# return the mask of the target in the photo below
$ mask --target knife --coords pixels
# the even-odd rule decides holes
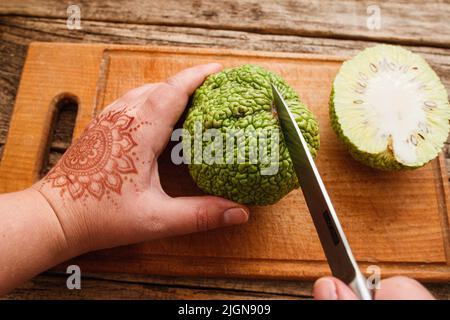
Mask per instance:
[[[327,260],[333,275],[347,284],[351,288],[358,298],[365,300],[372,300],[372,292],[368,289],[365,278],[361,272],[353,255],[345,235],[324,185],[305,140],[296,122],[294,117],[279,91],[274,84],[271,84],[275,105],[284,139],[292,161],[300,185]]]

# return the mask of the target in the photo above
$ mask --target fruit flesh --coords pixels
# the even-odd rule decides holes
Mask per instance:
[[[397,46],[380,45],[364,50],[353,59],[343,64],[333,84],[333,91],[330,101],[330,111],[333,128],[349,147],[351,154],[357,159],[373,167],[384,169],[396,169],[420,167],[435,157],[441,149],[448,135],[450,111],[446,90],[435,73],[420,56]]]

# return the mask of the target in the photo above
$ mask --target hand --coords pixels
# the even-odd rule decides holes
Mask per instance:
[[[374,298],[377,300],[433,300],[435,299],[429,291],[414,279],[400,276],[390,278],[380,281],[380,289],[376,289]],[[314,298],[317,300],[357,300],[357,298],[351,289],[341,281],[332,277],[325,277],[316,281],[314,285],[313,292]]]
[[[249,211],[245,206],[214,196],[172,198],[165,193],[160,184],[157,160],[170,138],[174,126],[188,102],[188,98],[209,74],[220,71],[222,67],[218,64],[206,64],[187,69],[162,83],[148,84],[130,91],[107,107],[94,119],[81,136],[77,139],[47,176],[33,186],[48,202],[53,209],[61,225],[67,245],[77,254],[88,251],[170,236],[183,234],[243,223],[248,219]]]

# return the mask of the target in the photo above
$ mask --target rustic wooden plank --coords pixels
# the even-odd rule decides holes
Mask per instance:
[[[252,299],[311,299],[311,282],[268,281],[234,280],[195,278],[179,278],[117,274],[87,274],[82,276],[81,285],[81,290],[68,290],[66,286],[67,275],[62,273],[45,273],[24,284],[10,293],[0,298],[0,299],[226,299],[237,299],[241,300]]]
[[[182,298],[187,299],[311,299],[312,287],[313,283],[309,281],[285,281],[203,278],[168,277],[160,276],[151,276],[131,274],[106,274],[102,273],[82,274],[81,290],[67,290],[65,282],[68,276],[63,273],[46,272],[25,283],[0,299],[178,299]],[[450,283],[426,283],[425,286],[437,299],[450,300]]]
[[[450,3],[446,1],[436,1],[424,3],[420,0],[380,1],[376,3],[381,11],[380,30],[370,30],[367,26],[367,19],[372,13],[368,7],[374,1],[335,1],[331,0],[311,1],[301,1],[283,0],[279,1],[263,0],[247,0],[243,1],[223,0],[219,2],[211,0],[164,0],[159,4],[155,1],[136,0],[130,1],[120,1],[94,1],[84,2],[80,5],[82,24],[87,20],[158,25],[165,25],[227,30],[239,30],[265,34],[294,35],[343,39],[362,39],[397,43],[432,46],[450,47],[450,29],[447,22],[450,15]],[[55,0],[29,0],[20,2],[3,1],[0,6],[0,15],[20,15],[29,17],[58,18],[66,19],[68,3]]]
[[[19,45],[15,43],[7,41],[4,37],[5,34],[3,26],[0,26],[0,72],[0,111],[1,115],[0,118],[0,144],[4,144],[9,126],[9,123],[19,82],[21,72],[26,55],[27,47],[23,45]]]

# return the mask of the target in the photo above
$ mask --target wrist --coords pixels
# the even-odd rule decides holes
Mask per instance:
[[[40,189],[39,183],[23,191],[33,197],[37,207],[39,207],[40,211],[45,212],[45,220],[48,226],[48,232],[54,237],[54,247],[49,249],[55,254],[55,257],[59,257],[61,261],[63,261],[91,250],[89,250],[85,241],[83,241],[82,233],[73,231],[74,224],[71,218],[77,216],[71,208],[67,208],[64,204],[63,207],[53,200],[53,195]]]
[[[0,256],[4,260],[0,265],[0,294],[7,292],[22,282],[78,254],[80,249],[68,240],[53,210],[44,197],[35,189],[29,188],[22,191],[0,195],[0,210],[2,218],[0,226],[0,234],[2,241],[0,248]]]

